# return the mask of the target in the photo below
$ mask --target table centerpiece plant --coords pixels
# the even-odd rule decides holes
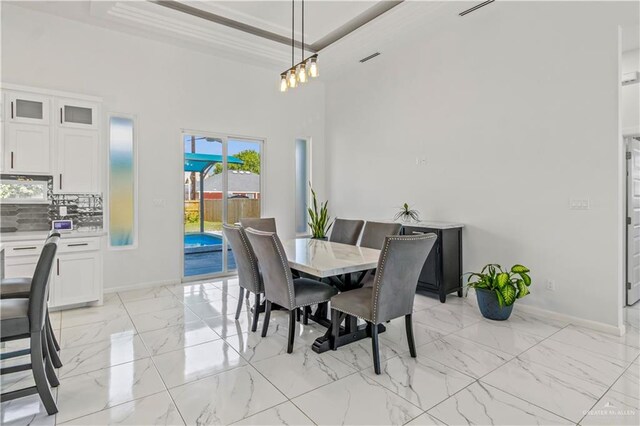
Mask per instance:
[[[404,203],[403,205],[394,217],[394,221],[401,219],[402,222],[408,223],[412,221],[417,222],[420,220],[420,214],[417,210],[410,208],[409,203]]]
[[[317,197],[315,192],[312,187],[311,190],[313,201],[313,209],[310,207],[308,208],[309,220],[308,224],[311,230],[313,240],[315,239],[327,240],[327,235],[333,223],[328,213],[327,200],[320,204],[320,210],[318,207]]]
[[[529,288],[532,281],[529,274],[530,270],[525,266],[518,264],[514,265],[509,271],[505,271],[499,264],[488,264],[478,273],[470,273],[467,282],[468,287],[475,289],[479,308],[484,317],[493,320],[507,320],[511,314],[515,300],[522,298],[530,293]]]

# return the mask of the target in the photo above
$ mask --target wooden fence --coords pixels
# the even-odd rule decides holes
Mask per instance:
[[[228,200],[228,216],[227,221],[232,224],[238,222],[241,217],[260,217],[260,199],[233,198]],[[222,222],[223,200],[204,200],[204,219],[208,222]],[[185,212],[199,212],[199,201],[185,201]]]

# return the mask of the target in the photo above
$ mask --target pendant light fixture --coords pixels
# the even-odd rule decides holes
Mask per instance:
[[[302,84],[307,82],[309,77],[314,78],[319,76],[318,65],[317,61],[318,55],[315,54],[305,59],[304,54],[304,22],[305,18],[304,5],[304,0],[301,0],[302,4],[302,33],[301,38],[302,49],[301,62],[294,64],[295,46],[295,0],[292,0],[292,35],[291,39],[292,55],[292,67],[280,74],[280,91],[284,92],[291,88],[297,87],[298,83]]]

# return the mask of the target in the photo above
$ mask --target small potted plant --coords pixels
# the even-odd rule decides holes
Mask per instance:
[[[515,300],[523,297],[530,293],[529,288],[531,281],[529,274],[530,270],[525,266],[517,264],[512,267],[508,272],[504,271],[500,265],[494,264],[489,264],[482,268],[481,273],[470,273],[468,279],[468,287],[475,288],[479,309],[484,317],[493,320],[507,320],[511,314]]]
[[[321,204],[319,211],[318,209],[318,205],[315,191],[311,188],[313,200],[313,209],[310,207],[308,208],[309,220],[308,224],[311,230],[313,239],[326,240],[328,231],[329,231],[333,223],[330,223],[330,219],[327,206],[328,200]]]
[[[411,208],[408,203],[404,203],[400,210],[396,214],[393,220],[395,221],[401,219],[402,222],[407,223],[412,221],[419,222],[419,211]]]

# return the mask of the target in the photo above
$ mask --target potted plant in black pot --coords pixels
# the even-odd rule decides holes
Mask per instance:
[[[481,273],[470,273],[468,279],[468,287],[475,288],[479,309],[484,317],[493,320],[507,320],[511,314],[515,300],[523,297],[530,293],[529,288],[531,281],[529,274],[530,270],[525,266],[517,264],[512,267],[508,272],[503,270],[502,266],[495,264],[489,264],[482,268]]]
[[[315,239],[326,240],[328,232],[332,226],[333,222],[330,223],[330,217],[328,213],[328,207],[327,209],[328,200],[321,204],[320,209],[318,209],[318,204],[315,191],[311,188],[313,203],[313,210],[310,206],[308,209],[309,219],[309,226],[312,234],[312,238]]]

